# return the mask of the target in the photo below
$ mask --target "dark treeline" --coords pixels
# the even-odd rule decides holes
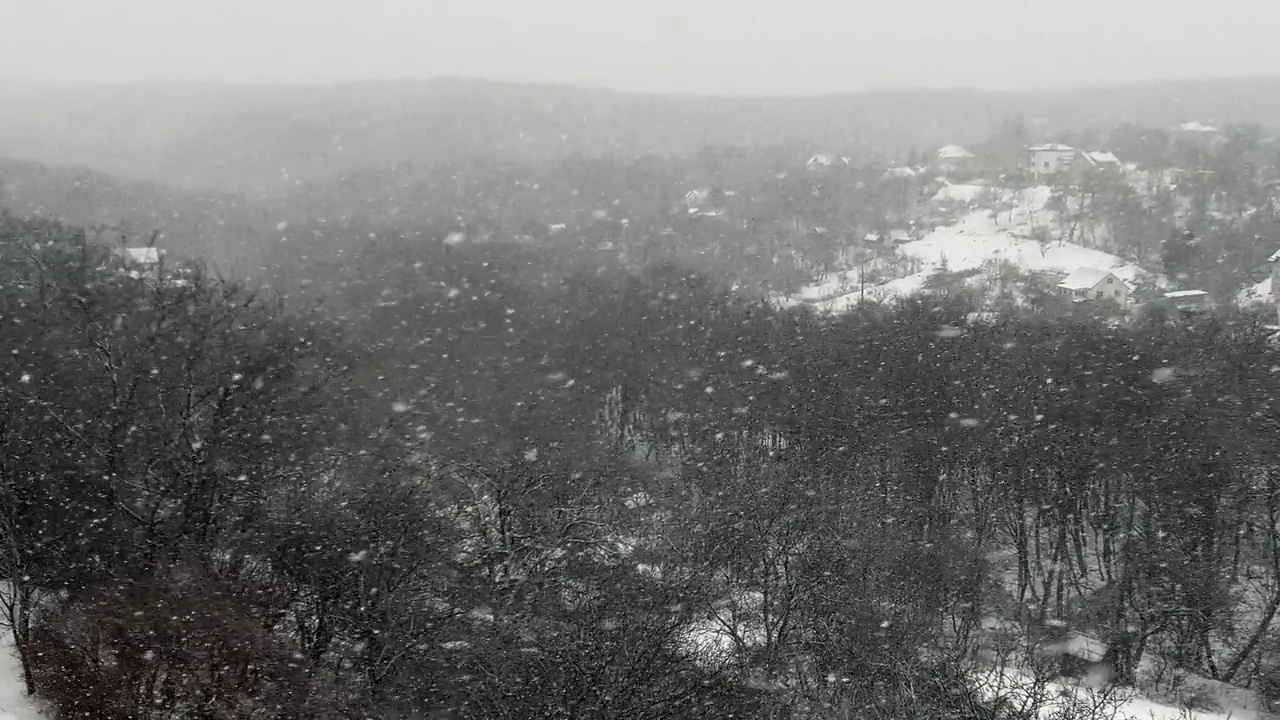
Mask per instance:
[[[992,660],[992,617],[1032,628],[1057,619],[1107,640],[1119,682],[1134,684],[1141,656],[1158,652],[1184,668],[1236,684],[1275,687],[1280,635],[1271,627],[1280,603],[1280,477],[1275,468],[1280,360],[1253,318],[1231,315],[1173,321],[1155,315],[1124,329],[1087,319],[964,324],[971,308],[947,294],[829,319],[749,301],[672,262],[618,270],[551,273],[537,255],[391,241],[299,263],[288,301],[267,300],[194,264],[166,266],[157,279],[132,276],[80,231],[0,216],[0,389],[0,574],[11,579],[3,608],[31,687],[67,718],[668,717],[1036,717],[1024,701],[981,695],[973,669]]]

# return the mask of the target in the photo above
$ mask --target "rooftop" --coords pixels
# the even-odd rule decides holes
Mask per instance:
[[[1091,289],[1103,281],[1107,277],[1112,275],[1111,271],[1087,267],[1080,267],[1071,273],[1058,284],[1059,288],[1074,290]]]
[[[1030,147],[1029,150],[1033,152],[1044,152],[1048,151],[1057,152],[1074,152],[1075,149],[1065,144],[1054,142],[1056,143],[1047,143]]]
[[[140,247],[136,248],[124,248],[124,258],[134,263],[149,265],[159,263],[161,255],[160,249],[153,247]]]
[[[1120,164],[1119,160],[1113,153],[1106,151],[1094,151],[1092,152],[1086,152],[1085,155],[1088,159],[1096,164]]]
[[[947,159],[970,158],[976,157],[974,154],[963,147],[958,145],[947,145],[938,150],[937,156],[941,159]]]

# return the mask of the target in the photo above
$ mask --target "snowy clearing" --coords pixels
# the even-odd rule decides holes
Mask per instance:
[[[938,271],[965,272],[1006,264],[1024,274],[1045,273],[1067,274],[1080,268],[1091,268],[1109,271],[1130,284],[1151,274],[1142,268],[1110,253],[1062,240],[1034,239],[1060,235],[1057,214],[1046,208],[1052,193],[1049,187],[1039,186],[1020,191],[995,189],[976,185],[947,185],[933,199],[968,202],[997,195],[1001,207],[977,209],[969,212],[952,225],[938,228],[919,240],[902,244],[898,251],[904,256],[918,262],[919,272],[863,289],[857,289],[857,271],[835,274],[800,291],[794,301],[814,304],[829,312],[845,312],[863,300],[888,301],[917,294]]]

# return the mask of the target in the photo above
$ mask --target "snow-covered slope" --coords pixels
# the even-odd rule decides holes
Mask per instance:
[[[1051,195],[1050,187],[1040,186],[1020,191],[992,189],[978,186],[950,185],[939,191],[937,199],[969,202],[997,196],[995,207],[971,210],[952,225],[936,229],[921,239],[898,246],[901,254],[918,262],[919,272],[863,289],[857,288],[856,271],[827,278],[799,293],[795,302],[807,302],[833,312],[843,312],[863,299],[890,300],[919,292],[933,274],[941,270],[954,272],[969,271],[1004,263],[1024,273],[1051,272],[1066,274],[1082,267],[1106,270],[1131,283],[1149,274],[1143,269],[1112,254],[1061,240],[1037,239],[1060,235],[1057,214],[1046,208]]]

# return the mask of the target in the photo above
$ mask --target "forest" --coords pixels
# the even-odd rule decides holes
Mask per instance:
[[[1105,641],[1115,685],[1169,691],[1189,672],[1280,699],[1280,467],[1280,358],[1259,317],[1237,310],[1183,317],[1152,309],[1129,325],[1087,316],[1013,314],[974,324],[974,297],[951,287],[833,317],[767,302],[668,256],[630,264],[569,263],[578,250],[433,242],[350,224],[335,234],[372,240],[340,248],[306,227],[277,249],[292,271],[251,283],[193,260],[166,260],[154,275],[135,276],[92,234],[57,221],[0,214],[0,389],[0,575],[9,579],[0,607],[30,689],[64,718],[919,718],[1032,719],[1049,698],[1046,667],[1032,696],[1001,690],[979,670],[1035,655],[1037,630],[1065,625]],[[1075,707],[1057,717],[1103,717]]]

